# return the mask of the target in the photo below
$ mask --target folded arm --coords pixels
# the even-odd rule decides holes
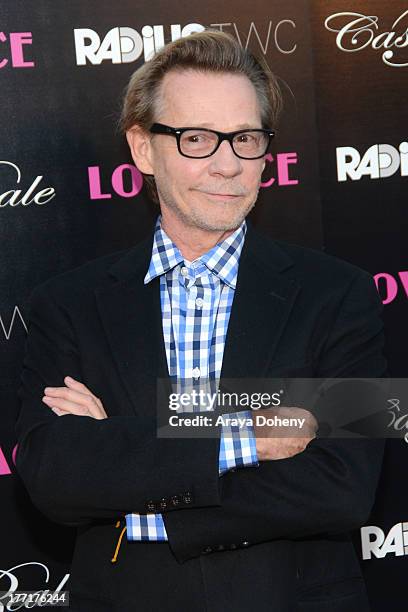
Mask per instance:
[[[219,504],[219,476],[218,471],[219,439],[144,439],[137,428],[137,419],[130,416],[114,416],[98,420],[91,417],[69,414],[62,417],[56,415],[42,401],[45,386],[59,387],[64,385],[64,377],[68,375],[83,381],[77,343],[69,316],[56,302],[47,284],[36,289],[31,296],[29,326],[20,390],[21,407],[16,426],[18,448],[16,459],[16,467],[35,505],[53,520],[68,525],[84,524],[95,518],[116,518],[129,512],[147,512],[150,500],[180,496],[178,507],[194,507]]]
[[[373,504],[383,456],[384,439],[352,439],[316,438],[311,441],[304,451],[290,458],[272,461],[262,461],[257,470],[241,470],[220,479],[220,493],[221,503],[219,507],[184,510],[163,515],[170,545],[177,559],[182,562],[206,552],[231,549],[280,538],[297,538],[333,532],[348,531],[361,525],[367,520]],[[318,362],[316,377],[380,377],[386,375],[386,363],[382,353],[383,343],[382,305],[372,278],[367,274],[361,273],[351,282],[328,336]]]

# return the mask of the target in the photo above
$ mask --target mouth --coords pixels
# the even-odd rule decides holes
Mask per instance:
[[[205,195],[211,198],[218,200],[224,200],[222,201],[228,200],[232,200],[237,198],[241,196],[234,194],[209,193],[211,192],[201,192]]]

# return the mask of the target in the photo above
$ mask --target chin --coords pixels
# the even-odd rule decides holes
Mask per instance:
[[[197,227],[199,227],[204,230],[211,231],[222,231],[235,230],[242,222],[246,215],[246,214],[239,215],[235,215],[223,216],[209,216],[206,218],[195,218],[192,223]]]
[[[213,230],[223,230],[223,231],[236,229],[246,217],[253,207],[248,205],[237,210],[236,206],[230,206],[226,205],[225,209],[218,214],[209,214],[207,218],[202,218],[203,223],[207,224],[207,227],[211,225]]]

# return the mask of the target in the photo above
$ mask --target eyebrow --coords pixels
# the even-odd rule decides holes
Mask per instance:
[[[261,129],[253,125],[246,123],[242,123],[244,124],[239,124],[236,129],[237,130],[246,129]],[[216,129],[213,125],[213,124],[205,122],[205,123],[194,124],[195,127],[199,128],[199,127],[211,129]],[[231,130],[231,131],[235,131],[236,130]]]

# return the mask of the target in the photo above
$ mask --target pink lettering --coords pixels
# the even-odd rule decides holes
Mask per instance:
[[[34,62],[30,61],[25,61],[23,54],[23,46],[32,44],[32,32],[20,32],[18,33],[10,33],[10,43],[12,62],[13,67],[19,68],[30,67],[34,67]]]
[[[117,195],[126,198],[134,197],[141,191],[143,183],[143,177],[139,170],[134,165],[128,164],[122,164],[113,171],[111,178],[111,184],[114,191]],[[99,166],[88,167],[89,190],[91,199],[110,199],[113,195],[110,193],[102,192],[101,181],[101,175]],[[127,173],[131,183],[127,189],[125,187],[125,179]]]
[[[100,176],[99,166],[88,167],[88,174],[90,197],[92,199],[109,199],[112,197],[111,194],[106,193],[102,193],[101,189],[101,185]]]
[[[16,453],[18,448],[18,444],[16,444],[13,449],[12,454],[12,459],[15,466],[16,464]]]
[[[1,447],[0,448],[0,476],[11,474],[11,471],[9,467]]]
[[[385,273],[379,273],[374,276],[374,279],[376,283],[377,289],[381,296],[380,285],[385,288],[385,296],[382,300],[384,305],[391,303],[397,296],[399,290],[399,286],[397,280],[391,274],[383,272]],[[397,273],[402,284],[406,297],[408,297],[408,271],[401,271]]]
[[[0,32],[0,42],[6,42],[7,38],[7,36],[3,33],[5,32]],[[4,67],[8,62],[8,59],[4,58],[0,61],[0,69]]]
[[[299,181],[294,179],[289,179],[289,172],[288,168],[290,164],[297,164],[297,155],[294,151],[293,153],[286,153],[278,154],[278,158],[277,162],[278,166],[279,185],[297,185]]]
[[[276,155],[277,179],[278,186],[296,185],[300,182],[296,179],[289,179],[289,165],[296,164],[298,160],[297,153],[292,152],[290,153],[280,153]],[[261,187],[266,188],[272,186],[276,182],[276,178],[272,176],[271,178],[266,181],[261,183]],[[272,164],[275,160],[274,156],[270,153],[265,156],[266,161]]]
[[[405,291],[406,296],[408,297],[408,271],[400,271],[399,274],[403,287]]]
[[[142,187],[143,183],[143,179],[141,174],[138,170],[134,165],[126,164],[122,164],[116,168],[112,175],[112,185],[117,194],[123,197],[127,197],[128,198],[137,195],[140,191]],[[131,178],[131,191],[125,191],[124,187],[124,183],[123,176],[125,171],[130,172]]]
[[[23,46],[32,44],[32,32],[15,32],[9,34],[11,62],[13,67],[18,68],[34,67],[34,62],[25,60],[23,51]],[[0,42],[4,44],[7,40],[7,36],[4,32],[0,32]],[[7,58],[3,58],[0,62],[0,69],[6,66],[9,61]]]

